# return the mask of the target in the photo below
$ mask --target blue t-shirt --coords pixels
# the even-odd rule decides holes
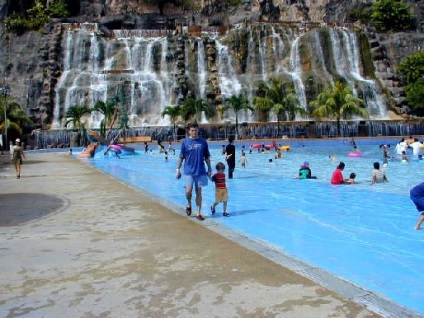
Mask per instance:
[[[210,154],[207,142],[201,138],[194,139],[190,138],[185,138],[182,143],[181,150],[179,157],[184,159],[184,174],[187,175],[197,176],[206,175],[207,173],[205,166],[204,160],[210,157]]]

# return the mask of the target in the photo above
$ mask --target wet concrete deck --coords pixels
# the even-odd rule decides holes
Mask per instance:
[[[1,156],[0,168],[0,317],[303,317],[348,317],[411,316],[411,312],[391,304],[381,307],[381,299],[334,278],[315,268],[307,268],[302,264],[248,239],[206,221],[200,224],[194,219],[152,200],[146,193],[130,187],[63,153],[27,153],[27,161],[23,164],[21,180],[17,178],[7,156]],[[341,294],[321,286],[306,277],[311,277]]]

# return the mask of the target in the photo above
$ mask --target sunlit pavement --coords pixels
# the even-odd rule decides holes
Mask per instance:
[[[148,195],[124,184],[63,153],[27,153],[27,159],[22,168],[21,178],[17,179],[7,155],[1,156],[0,173],[0,317],[286,317],[379,317],[373,311],[386,316],[408,317],[412,314],[400,307],[388,306],[382,310],[372,296],[352,301],[321,286],[271,260],[256,253],[254,245],[249,249],[237,243],[237,235],[233,233],[233,241],[197,221],[149,199]]]

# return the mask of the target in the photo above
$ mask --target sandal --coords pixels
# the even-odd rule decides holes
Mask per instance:
[[[224,217],[229,217],[230,215],[230,214],[226,212],[224,213],[223,214]]]
[[[204,219],[204,217],[200,214],[196,216],[197,219],[203,221]]]
[[[186,213],[189,217],[190,216],[192,212],[191,207],[186,207]]]

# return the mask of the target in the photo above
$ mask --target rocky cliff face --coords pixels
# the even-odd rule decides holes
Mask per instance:
[[[142,5],[136,0],[119,1],[115,0],[85,0],[75,1],[67,0],[74,15],[67,21],[88,22],[100,22],[103,27],[102,31],[105,35],[111,28],[142,29],[151,26],[174,27],[180,24],[189,26],[198,25],[204,27],[238,23],[242,21],[291,21],[300,22],[311,21],[344,22],[348,11],[360,0],[243,0],[239,8],[228,7],[227,2],[222,0],[195,1],[195,11],[187,11],[169,4],[164,7],[165,16],[160,16],[158,7],[154,5]],[[63,58],[64,54],[61,50],[62,29],[57,25],[57,21],[46,26],[42,32],[30,32],[20,36],[13,36],[6,40],[2,37],[0,45],[0,55],[3,62],[0,66],[0,80],[11,87],[11,94],[27,111],[35,120],[37,127],[49,129],[54,110],[56,85],[63,71]],[[420,29],[416,32],[393,34],[379,34],[367,29],[368,40],[378,79],[393,95],[393,106],[400,107],[404,101],[404,93],[400,84],[396,78],[396,68],[400,61],[414,52],[423,51],[424,36],[423,32],[424,1],[410,1],[420,22]],[[1,18],[5,17],[7,0],[0,0]],[[18,3],[24,8],[30,7],[32,0],[23,0]],[[18,2],[12,1],[11,7],[17,10]]]

